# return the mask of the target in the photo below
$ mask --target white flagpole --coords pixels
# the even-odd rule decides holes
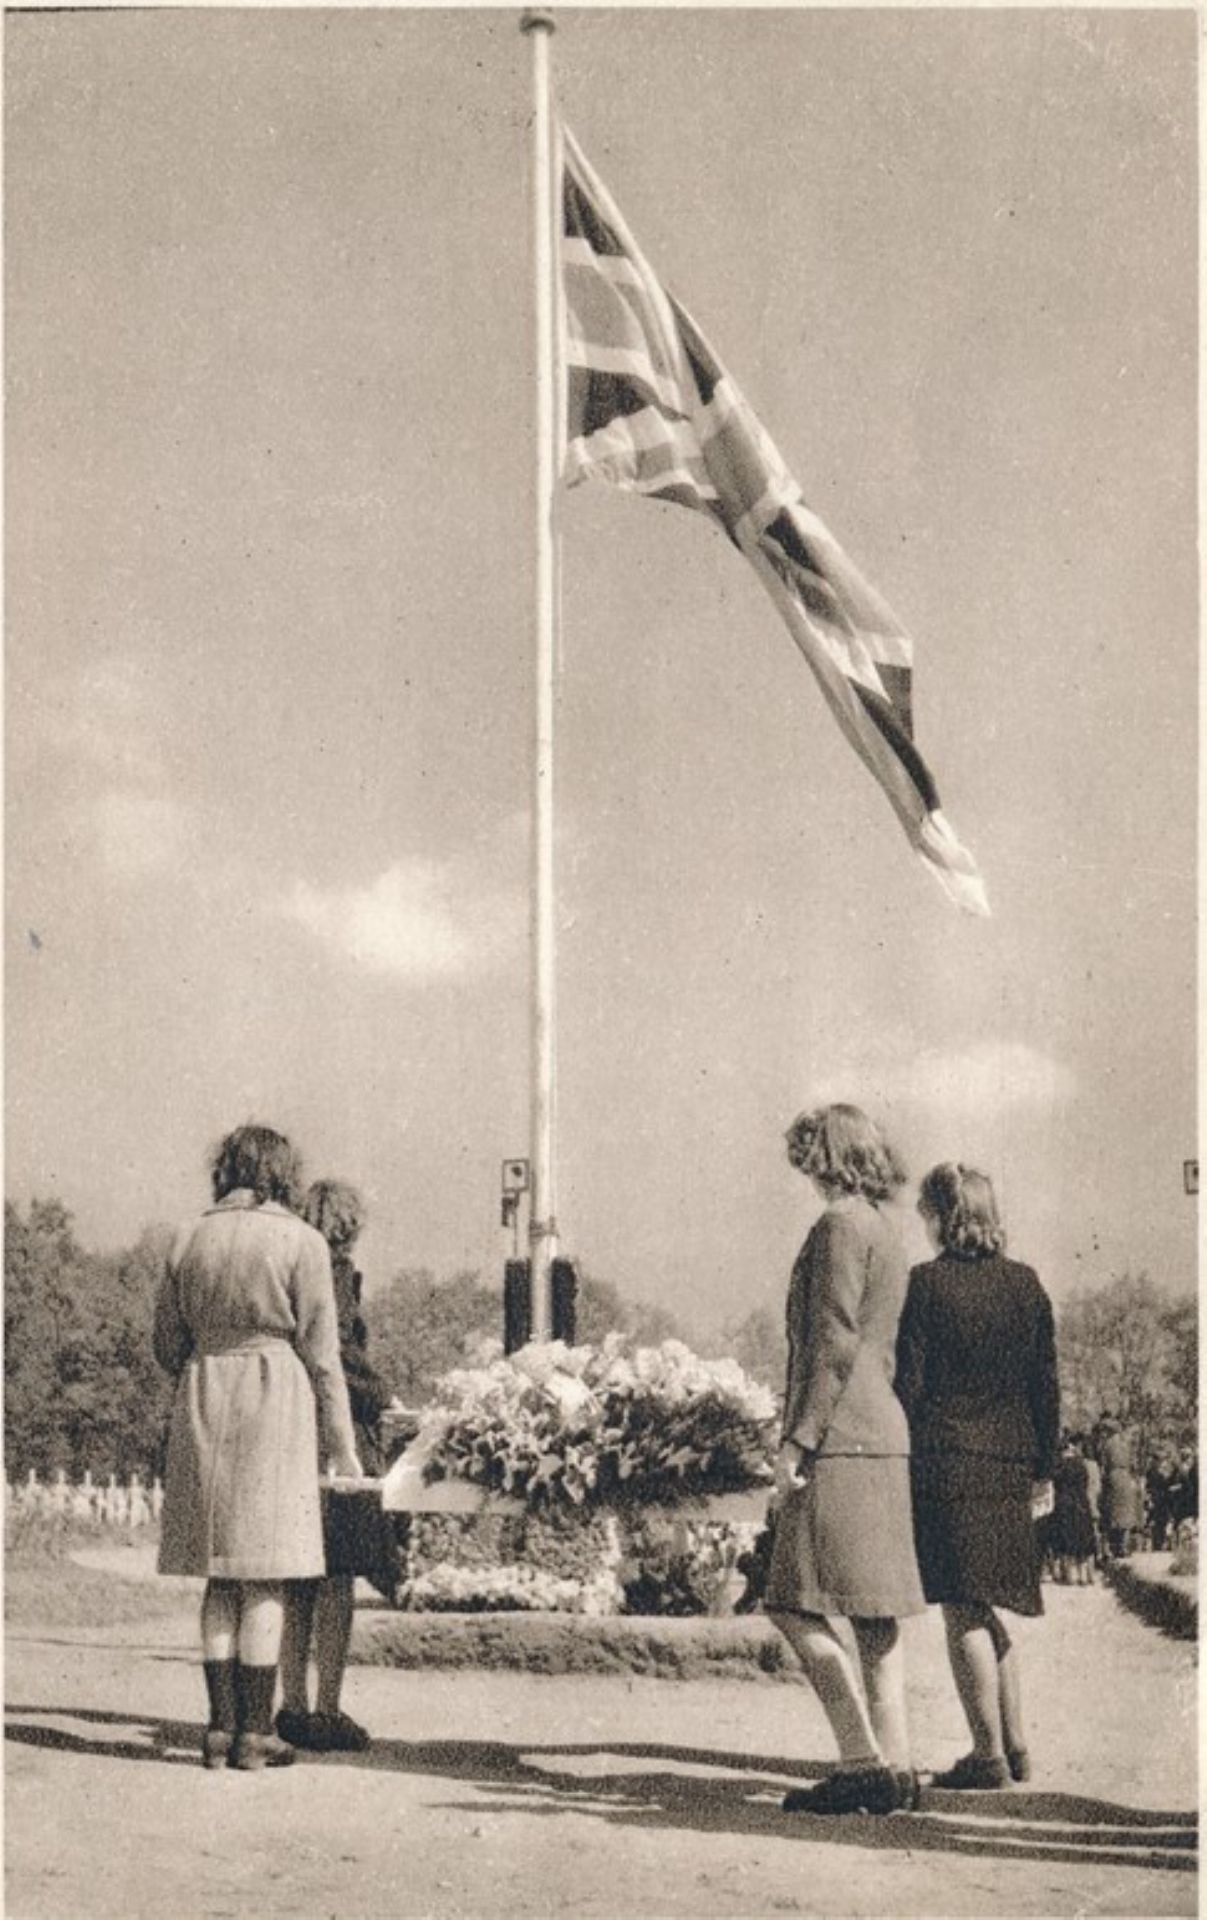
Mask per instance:
[[[553,1337],[552,1268],[557,1252],[555,1197],[556,999],[553,814],[554,786],[554,683],[556,654],[555,439],[555,359],[552,161],[549,50],[555,20],[547,11],[529,10],[522,17],[520,29],[532,39],[534,100],[533,137],[537,435],[535,650],[535,736],[532,841],[531,1163],[530,1227],[532,1338],[545,1341]]]

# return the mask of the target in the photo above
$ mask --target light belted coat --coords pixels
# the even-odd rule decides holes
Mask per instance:
[[[795,1263],[788,1296],[787,1325],[790,1352],[783,1427],[784,1438],[821,1455],[908,1456],[909,1424],[894,1389],[897,1330],[908,1281],[906,1257],[891,1223],[864,1197],[845,1196],[831,1203],[814,1225]]]
[[[240,1189],[180,1230],[172,1247],[157,1302],[154,1329],[155,1358],[177,1381],[169,1438],[159,1562],[160,1572],[244,1580],[312,1577],[325,1571],[318,1482],[320,1432],[324,1457],[346,1459],[355,1452],[347,1392],[340,1362],[336,1309],[328,1248],[319,1234],[283,1207]]]

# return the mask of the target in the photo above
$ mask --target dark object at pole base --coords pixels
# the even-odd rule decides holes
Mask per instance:
[[[510,1355],[532,1339],[531,1261],[511,1259],[505,1266],[504,1313],[504,1352]],[[552,1264],[552,1337],[573,1346],[575,1340],[577,1279],[573,1265],[569,1260],[555,1259]]]

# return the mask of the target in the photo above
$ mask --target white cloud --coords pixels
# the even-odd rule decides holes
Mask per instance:
[[[1032,1109],[1046,1110],[1064,1104],[1075,1092],[1075,1080],[1067,1066],[1021,1041],[987,1039],[960,1050],[923,1052],[899,1081],[898,1096],[946,1113],[995,1109],[1000,1113]]]
[[[460,883],[453,864],[416,859],[394,864],[365,886],[323,891],[301,880],[280,905],[281,911],[323,942],[332,952],[368,970],[421,981],[478,971],[512,949],[517,929],[517,900],[502,891],[484,892]]]
[[[874,1090],[876,1102],[949,1118],[1047,1111],[1066,1104],[1076,1091],[1074,1074],[1062,1063],[1022,1041],[994,1038],[951,1050],[928,1049],[907,1057],[898,1053],[862,1061],[843,1084],[821,1094],[820,1098],[852,1097],[848,1089],[854,1085]]]
[[[102,794],[91,810],[90,823],[103,864],[110,874],[125,880],[139,880],[166,870],[180,863],[186,844],[186,816],[182,807],[166,794],[114,789]]]

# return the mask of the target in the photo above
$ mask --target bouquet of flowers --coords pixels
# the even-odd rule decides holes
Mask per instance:
[[[530,1501],[606,1507],[633,1502],[669,1504],[706,1496],[747,1491],[767,1483],[776,1406],[772,1395],[731,1359],[704,1361],[677,1340],[652,1348],[631,1348],[621,1335],[612,1335],[599,1347],[533,1344],[483,1367],[454,1370],[437,1383],[434,1403],[424,1414],[413,1448],[424,1461],[427,1480],[453,1478]]]

